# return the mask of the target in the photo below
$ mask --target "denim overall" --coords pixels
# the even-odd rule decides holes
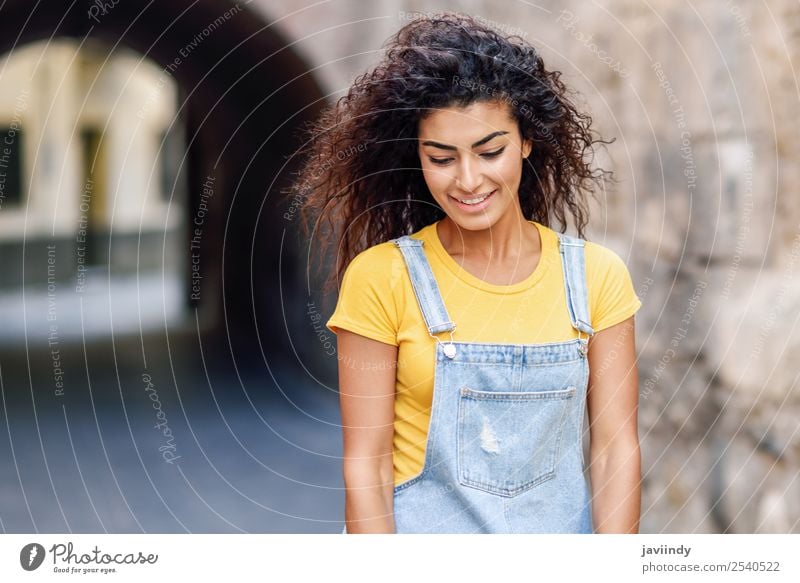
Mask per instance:
[[[583,239],[558,233],[569,317],[578,337],[568,341],[537,344],[508,344],[456,342],[451,336],[457,325],[450,320],[423,248],[423,241],[406,236],[392,240],[401,250],[429,334],[436,342],[434,389],[424,464],[420,474],[394,487],[394,516],[397,533],[592,533],[590,494],[584,472],[582,429],[588,379],[588,339],[594,332],[589,322]],[[450,338],[443,340],[436,336],[448,331]]]

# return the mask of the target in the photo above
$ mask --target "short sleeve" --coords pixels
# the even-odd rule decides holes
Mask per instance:
[[[338,335],[339,329],[345,329],[381,342],[397,346],[398,317],[395,298],[393,297],[392,272],[388,267],[393,262],[384,257],[388,248],[380,245],[366,250],[357,255],[350,263],[344,273],[335,311],[326,323],[327,328]]]
[[[586,262],[587,284],[592,328],[596,332],[622,322],[637,312],[642,304],[635,292],[629,270],[620,256],[612,250],[599,244],[587,242],[586,247]]]

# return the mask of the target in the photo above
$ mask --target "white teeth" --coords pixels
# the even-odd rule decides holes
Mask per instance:
[[[479,198],[464,200],[460,200],[460,202],[466,204],[471,205],[478,204],[488,198],[489,194]]]

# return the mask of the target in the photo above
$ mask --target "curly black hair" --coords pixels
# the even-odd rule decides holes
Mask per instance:
[[[588,218],[586,195],[603,186],[613,172],[592,167],[595,143],[612,143],[595,137],[590,116],[579,111],[570,99],[573,94],[560,79],[561,72],[547,70],[537,50],[518,35],[504,36],[467,15],[449,12],[413,20],[387,41],[385,55],[376,67],[355,79],[347,94],[325,110],[317,121],[305,127],[304,143],[297,154],[305,156],[302,166],[288,192],[298,204],[306,237],[313,223],[323,254],[334,244],[337,248],[337,265],[324,286],[326,292],[339,281],[352,258],[370,246],[411,233],[446,216],[434,200],[423,177],[418,152],[417,135],[419,122],[438,108],[464,107],[479,101],[504,101],[518,123],[521,139],[532,139],[535,149],[523,163],[519,194],[523,216],[549,226],[551,216],[559,220],[561,232],[567,227],[566,212],[571,213],[579,236],[583,237]]]

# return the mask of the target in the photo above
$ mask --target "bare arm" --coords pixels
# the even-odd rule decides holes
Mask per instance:
[[[397,347],[367,338],[341,328],[337,336],[339,367],[340,402],[343,431],[343,470],[345,486],[345,517],[347,533],[395,533],[393,511],[393,489],[394,483],[392,451],[396,373]]]
[[[636,367],[634,320],[633,316],[624,321],[596,333],[589,341],[589,368],[588,408],[591,440],[590,469],[593,502],[592,511],[596,533],[638,533],[641,502],[641,461],[637,427],[638,407],[638,375]]]

